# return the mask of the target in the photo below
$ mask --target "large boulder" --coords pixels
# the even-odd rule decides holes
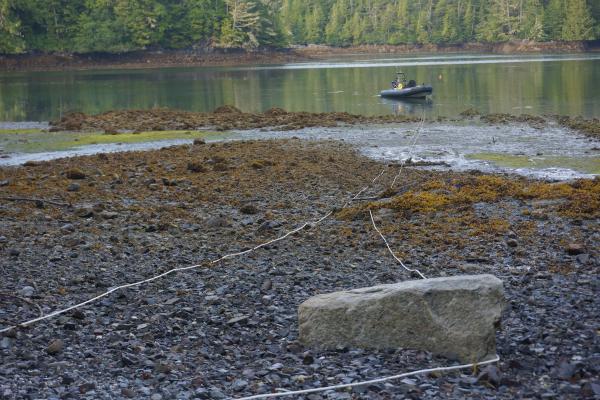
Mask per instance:
[[[495,356],[495,327],[500,319],[504,304],[503,284],[499,279],[491,275],[469,275],[409,281],[319,295],[310,298],[299,306],[299,332],[301,343],[319,349],[332,349],[338,347],[351,347],[384,349],[407,348],[424,350],[468,363],[480,361]]]

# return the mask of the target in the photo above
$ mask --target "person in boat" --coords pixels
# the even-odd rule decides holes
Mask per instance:
[[[403,87],[403,83],[399,81],[395,80],[393,80],[392,83],[392,88],[395,89],[402,89]]]
[[[392,87],[395,89],[401,90],[402,89],[405,87],[406,79],[405,81],[405,76],[403,72],[400,71],[396,73],[396,78],[393,82],[397,83]]]

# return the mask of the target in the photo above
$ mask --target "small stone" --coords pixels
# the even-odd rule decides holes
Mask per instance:
[[[150,399],[153,400],[162,400],[163,396],[162,395],[158,393],[155,393],[151,395]]]
[[[68,179],[72,179],[77,180],[83,179],[87,176],[86,175],[83,171],[77,168],[73,168],[66,171],[65,174]]]
[[[562,361],[559,365],[557,371],[557,376],[559,379],[566,380],[570,380],[575,375],[577,371],[577,367],[575,365],[565,361]]]
[[[121,391],[121,393],[124,397],[129,398],[134,398],[136,394],[135,391],[129,388],[123,388]]]
[[[24,297],[30,297],[34,295],[35,289],[31,286],[25,286],[19,290],[19,295],[23,296]]]
[[[248,383],[246,380],[242,379],[237,379],[232,383],[231,388],[232,390],[238,392],[242,390],[246,387],[247,387]]]
[[[200,138],[196,138],[195,140],[194,138],[193,145],[202,145],[206,144],[206,141],[204,139]]]
[[[8,349],[11,347],[12,341],[10,338],[6,337],[4,337],[0,342],[0,348],[4,349]]]
[[[8,254],[13,257],[18,257],[20,253],[20,251],[18,249],[12,248],[8,250]]]
[[[93,216],[94,212],[93,207],[87,206],[80,206],[75,209],[75,213],[78,217],[83,218],[88,218]]]
[[[0,180],[0,187],[8,186],[10,182],[9,180]]]
[[[258,212],[258,210],[254,205],[250,204],[246,204],[240,208],[240,212],[244,214],[257,214]]]
[[[75,382],[75,378],[69,375],[64,375],[62,378],[61,383],[64,385],[69,385]]]
[[[215,295],[209,295],[205,297],[205,301],[210,304],[214,304],[220,301],[220,297]]]
[[[158,363],[154,366],[154,370],[158,373],[169,374],[172,370],[172,366],[166,363]]]
[[[123,365],[124,366],[128,366],[135,365],[138,361],[136,357],[133,355],[125,352],[121,354],[121,362]]]
[[[492,365],[487,365],[482,371],[477,378],[477,382],[486,382],[490,384],[495,387],[499,386],[501,382],[501,376],[500,372],[496,366]]]
[[[191,381],[192,386],[196,387],[200,387],[204,385],[205,384],[204,379],[200,376],[196,376],[198,377],[194,377]]]
[[[267,291],[271,289],[272,287],[272,283],[271,279],[266,279],[261,286],[261,291]]]
[[[74,183],[70,183],[67,188],[67,191],[72,192],[78,192],[80,189],[80,184],[78,183],[72,182]]]
[[[576,255],[584,253],[584,245],[579,243],[571,243],[566,246],[565,251],[566,249],[567,254],[572,255]]]
[[[217,227],[227,227],[231,225],[229,221],[225,217],[217,216],[218,217],[214,217],[207,219],[206,224],[210,227],[216,228]]]
[[[211,389],[209,393],[209,398],[212,399],[218,400],[225,399],[227,396],[222,392],[219,390],[215,388],[216,389]]]
[[[305,353],[302,361],[304,365],[309,365],[313,363],[314,363],[314,357],[309,353]]]
[[[590,261],[590,255],[585,253],[584,253],[576,256],[576,260],[581,264],[588,264]]]
[[[57,354],[62,351],[64,347],[64,342],[60,339],[55,339],[50,342],[50,343],[46,349],[47,353],[53,355]]]
[[[518,246],[518,241],[514,239],[508,239],[506,242],[506,243],[508,246],[513,248]]]
[[[86,382],[79,386],[79,392],[82,394],[84,394],[90,391],[95,389],[96,386],[95,383],[90,382]]]
[[[187,165],[187,170],[197,173],[206,172],[206,169],[201,163],[197,162],[189,162]]]
[[[4,236],[0,235],[0,243],[5,243],[9,240]]]
[[[240,323],[249,319],[249,316],[247,315],[243,315],[235,317],[227,321],[227,324],[232,325],[238,323]]]
[[[100,214],[101,217],[105,219],[114,219],[118,217],[120,215],[116,212],[104,211],[103,210]]]

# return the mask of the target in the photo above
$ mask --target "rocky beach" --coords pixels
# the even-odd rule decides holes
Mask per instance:
[[[429,171],[405,165],[395,186],[390,185],[401,167],[367,159],[343,142],[288,139],[207,144],[197,139],[194,144],[143,152],[127,152],[78,157],[0,168],[0,268],[3,278],[0,288],[0,330],[91,298],[118,285],[145,279],[177,267],[198,266],[140,286],[114,292],[96,302],[53,318],[5,332],[0,338],[0,399],[79,398],[222,399],[361,381],[425,368],[457,364],[427,352],[407,349],[384,351],[351,348],[317,351],[298,342],[297,306],[315,294],[416,279],[396,263],[370,222],[368,209],[399,258],[429,277],[487,273],[503,280],[507,304],[497,336],[498,364],[450,373],[435,373],[337,391],[309,394],[306,399],[363,399],[516,398],[575,399],[600,397],[599,299],[600,183],[597,178],[563,182],[543,182],[510,175]],[[330,211],[334,213],[318,225],[314,222],[291,236],[247,254],[210,264],[225,254],[242,251],[282,235],[308,221],[316,221]],[[345,208],[347,201],[382,172],[382,176]]]

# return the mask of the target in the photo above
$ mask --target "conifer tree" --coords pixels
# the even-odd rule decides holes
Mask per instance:
[[[562,29],[562,40],[590,40],[594,38],[594,22],[591,16],[585,0],[570,0],[567,2],[566,13],[566,17]]]
[[[14,13],[14,7],[13,0],[0,0],[0,53],[21,53],[25,48],[25,44],[21,32],[21,22]]]

